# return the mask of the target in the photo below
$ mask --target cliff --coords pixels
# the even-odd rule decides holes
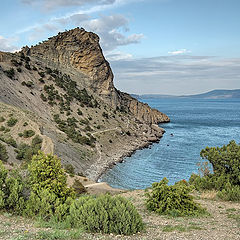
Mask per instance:
[[[159,111],[150,109],[148,105],[140,103],[140,102],[128,95],[116,90],[113,83],[113,74],[109,64],[104,57],[99,42],[99,37],[95,34],[91,32],[88,32],[81,28],[75,28],[75,29],[61,33],[56,36],[49,38],[49,40],[31,48],[26,47],[22,50],[26,55],[45,62],[48,65],[60,69],[68,69],[70,72],[72,69],[76,71],[76,75],[86,74],[89,80],[79,84],[89,89],[93,92],[96,93],[115,108],[120,108],[123,104],[128,112],[129,111],[134,114],[138,120],[145,122],[152,123],[168,122],[169,118],[164,114],[160,113]]]
[[[48,139],[47,143],[43,141],[42,150],[47,152],[51,151],[60,156],[64,164],[72,164],[76,172],[83,173],[91,178],[95,179],[114,162],[120,161],[122,157],[137,149],[145,146],[154,141],[158,141],[165,131],[159,128],[156,124],[170,121],[166,115],[133,98],[129,95],[118,91],[113,85],[113,74],[109,64],[104,57],[99,42],[99,38],[96,34],[77,28],[59,34],[37,45],[30,48],[26,46],[20,52],[15,54],[0,52],[0,105],[1,109],[0,114],[6,121],[0,123],[0,128],[7,128],[6,122],[12,115],[19,119],[18,123],[7,132],[2,132],[0,140],[12,137],[16,140],[17,146],[23,143],[29,144],[31,141],[18,136],[21,131],[32,129],[44,139]],[[11,156],[9,162],[18,164],[19,162],[16,158],[15,150],[10,145],[6,145]],[[23,121],[28,123],[28,127],[22,125]],[[46,148],[47,144],[51,144],[52,148]]]

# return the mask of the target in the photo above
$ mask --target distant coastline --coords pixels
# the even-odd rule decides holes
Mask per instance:
[[[179,95],[181,96],[173,95],[155,94],[141,94],[143,95],[132,94],[132,98],[133,97],[137,99],[149,98],[150,99],[158,99],[165,98],[163,99],[170,98],[193,98],[212,99],[225,99],[240,98],[240,89],[235,89],[233,90],[214,90],[204,93],[192,95]]]

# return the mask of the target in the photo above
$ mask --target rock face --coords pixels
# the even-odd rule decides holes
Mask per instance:
[[[94,180],[106,169],[114,163],[120,161],[123,156],[128,156],[137,149],[145,147],[161,138],[164,132],[157,124],[170,121],[168,117],[164,114],[135,99],[128,94],[118,91],[113,85],[113,74],[109,64],[104,57],[99,42],[99,38],[96,34],[77,28],[59,34],[33,47],[24,47],[21,52],[15,54],[0,52],[0,116],[8,119],[10,114],[19,119],[19,123],[6,134],[13,136],[16,140],[17,144],[21,144],[25,140],[17,135],[30,127],[44,139],[42,150],[46,152],[52,151],[62,159],[63,164],[72,164],[76,172],[82,173]],[[19,160],[15,159],[16,151],[10,145],[6,145],[10,154],[9,162],[15,163]],[[0,122],[0,127],[6,127],[6,122]],[[24,122],[29,122],[28,126],[24,128]],[[31,142],[29,138],[27,144]]]
[[[22,50],[25,54],[39,60],[43,61],[51,66],[61,69],[75,70],[79,75],[86,74],[89,80],[79,84],[89,89],[100,96],[112,106],[112,107],[117,108],[125,107],[125,111],[131,112],[136,118],[142,122],[153,123],[168,122],[170,119],[164,114],[156,110],[152,110],[149,106],[138,101],[129,95],[116,90],[113,83],[113,74],[109,64],[104,57],[99,42],[99,37],[94,33],[85,31],[83,28],[75,28],[75,29],[61,33],[38,45],[30,48],[26,47]]]

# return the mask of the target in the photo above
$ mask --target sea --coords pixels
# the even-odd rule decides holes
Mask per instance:
[[[144,189],[151,186],[152,182],[158,182],[165,177],[169,180],[170,185],[182,179],[188,180],[192,173],[198,173],[198,164],[203,161],[200,156],[200,151],[206,147],[221,146],[230,142],[228,141],[235,140],[239,145],[240,141],[240,99],[205,99],[187,98],[147,99],[140,100],[168,115],[171,119],[171,123],[160,124],[159,126],[167,130],[159,143],[155,143],[148,148],[138,150],[130,157],[126,157],[122,163],[119,163],[105,173],[99,180],[106,182],[112,187],[124,189]]]

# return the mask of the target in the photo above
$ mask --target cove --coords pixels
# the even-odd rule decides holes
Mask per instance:
[[[197,163],[201,161],[200,156],[200,151],[207,146],[221,146],[228,143],[231,139],[240,144],[240,99],[206,99],[184,98],[173,98],[171,99],[140,99],[144,102],[166,114],[170,117],[171,122],[166,124],[159,125],[164,128],[166,132],[159,143],[155,143],[148,148],[136,151],[131,157],[125,158],[123,162],[116,165],[105,173],[99,180],[106,182],[113,187],[125,189],[143,189],[152,185],[151,183],[160,181],[164,177],[168,177],[170,185],[178,181],[184,179],[188,180],[190,176],[193,172],[198,173]]]

